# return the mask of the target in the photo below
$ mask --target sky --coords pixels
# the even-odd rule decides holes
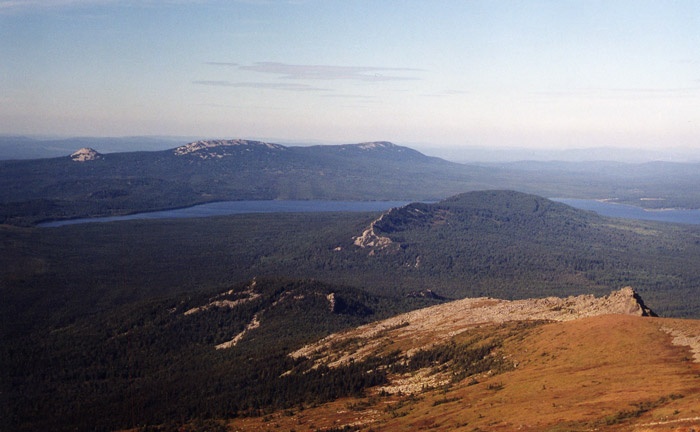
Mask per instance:
[[[276,0],[0,0],[0,134],[75,136],[134,136],[143,135],[264,139],[278,142],[345,143],[384,140],[397,143],[452,147],[560,149],[608,146],[659,150],[681,148],[700,151],[700,1],[590,0],[517,1],[445,0]]]

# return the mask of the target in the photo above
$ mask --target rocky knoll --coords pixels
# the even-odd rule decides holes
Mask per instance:
[[[93,161],[102,158],[102,155],[93,149],[85,147],[87,148],[82,148],[76,151],[70,155],[71,160],[78,162],[82,162]]]
[[[305,356],[316,359],[317,364],[336,366],[352,360],[360,360],[378,351],[381,347],[403,340],[410,340],[414,350],[446,341],[458,334],[476,326],[509,322],[542,320],[551,321],[568,321],[588,317],[613,314],[644,316],[655,316],[631,287],[626,287],[598,299],[592,295],[583,295],[564,298],[551,297],[545,298],[509,301],[485,297],[479,298],[468,298],[410,312],[344,332],[331,335],[313,344],[308,345],[292,353],[293,358]]]

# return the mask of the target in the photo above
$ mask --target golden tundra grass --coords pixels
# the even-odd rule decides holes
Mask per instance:
[[[669,329],[677,329],[690,336],[700,336],[700,321],[663,319],[620,315],[605,315],[565,322],[543,323],[531,326],[516,325],[480,326],[454,337],[458,339],[501,337],[504,345],[495,354],[505,359],[503,370],[467,378],[448,387],[422,391],[412,395],[381,396],[371,391],[362,399],[344,399],[320,406],[277,412],[261,418],[236,419],[229,423],[231,430],[289,430],[302,431],[332,429],[403,431],[431,430],[494,431],[674,431],[681,432],[700,431],[700,364],[693,361],[693,355],[688,346],[674,344]],[[403,351],[410,348],[409,341],[401,340],[395,342]]]

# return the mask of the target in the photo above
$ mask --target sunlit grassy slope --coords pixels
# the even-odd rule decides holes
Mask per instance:
[[[470,331],[470,338],[488,337],[499,333],[503,338],[502,347],[495,353],[511,365],[510,370],[481,373],[453,384],[408,394],[380,395],[376,390],[359,399],[345,399],[313,408],[274,413],[262,418],[237,419],[229,424],[232,430],[360,430],[573,431],[601,430],[608,431],[687,431],[700,429],[700,364],[694,361],[689,346],[674,344],[673,331],[696,337],[700,335],[700,322],[619,315],[605,315],[566,322],[546,323],[523,327],[481,326]]]

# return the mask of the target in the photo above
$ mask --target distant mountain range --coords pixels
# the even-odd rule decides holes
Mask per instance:
[[[73,137],[69,138],[59,137],[44,137],[40,138],[16,135],[0,135],[0,160],[12,160],[49,158],[65,156],[83,147],[95,148],[102,153],[108,153],[138,151],[155,151],[168,149],[192,141],[192,138],[180,137],[139,136],[127,137]]]
[[[641,163],[657,161],[687,163],[700,162],[700,152],[696,149],[676,147],[669,147],[661,149],[644,149],[612,147],[546,149],[518,147],[482,147],[475,145],[453,146],[444,146],[421,143],[405,144],[427,155],[438,157],[454,162],[469,164],[480,163],[506,163],[524,161],[571,162],[597,162],[601,161],[631,163]],[[64,156],[82,147],[90,147],[101,153],[166,150],[185,143],[201,140],[203,138],[168,136],[93,137],[34,137],[15,135],[0,135],[0,160],[49,158]],[[320,145],[323,143],[310,141],[281,140],[266,138],[254,138],[260,141],[274,142],[287,146],[303,146]]]
[[[148,152],[102,153],[86,148],[70,155],[58,158],[0,162],[0,198],[3,219],[7,222],[95,215],[109,215],[181,207],[211,201],[248,199],[259,200],[285,199],[368,200],[391,200],[433,199],[463,191],[469,180],[487,175],[493,169],[477,167],[466,169],[461,165],[426,156],[414,150],[385,142],[332,146],[292,147],[247,140],[214,140],[195,142],[168,150]]]
[[[297,147],[249,140],[208,140],[194,142],[166,150],[111,153],[100,152],[88,147],[73,150],[69,156],[41,159],[0,161],[0,222],[15,224],[31,224],[44,220],[116,215],[181,207],[212,201],[239,200],[414,200],[431,201],[470,190],[511,189],[552,197],[593,198],[616,198],[620,201],[644,206],[700,208],[700,164],[649,163],[645,164],[526,162],[494,165],[454,163],[387,142]]]

